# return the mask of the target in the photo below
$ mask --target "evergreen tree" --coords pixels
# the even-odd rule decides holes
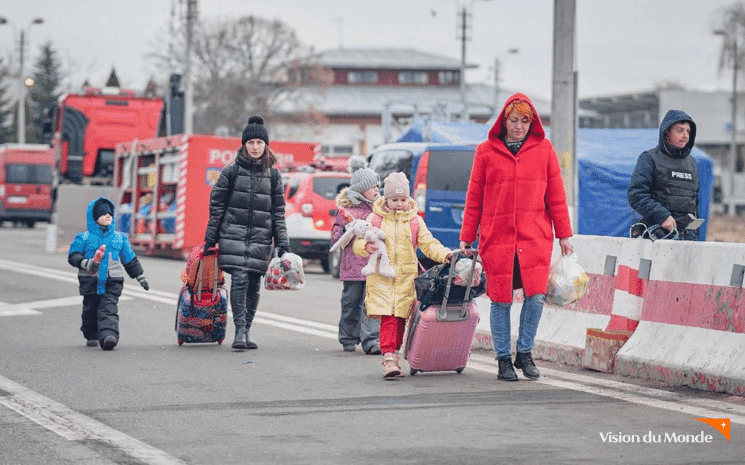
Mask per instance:
[[[62,65],[50,41],[41,47],[41,56],[34,66],[33,75],[34,84],[29,90],[29,97],[27,115],[28,120],[27,127],[27,142],[32,143],[49,143],[52,137],[50,125],[51,112],[60,96],[59,90],[62,80]]]
[[[9,101],[8,90],[8,85],[10,77],[10,73],[7,65],[4,61],[2,56],[0,56],[0,144],[16,141],[15,134],[13,129],[15,117],[13,111],[17,107]]]
[[[120,87],[119,80],[115,71],[115,67],[114,69],[113,67],[110,75],[105,85],[107,87]]]

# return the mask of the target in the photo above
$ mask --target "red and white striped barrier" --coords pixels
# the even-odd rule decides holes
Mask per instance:
[[[649,281],[647,285],[640,321],[633,335],[619,351],[616,358],[616,373],[636,377],[662,380],[668,383],[690,386],[694,388],[745,396],[745,290],[742,285],[745,272],[745,244],[704,243],[672,241],[656,241],[652,249]]]
[[[644,293],[646,289],[647,279],[639,278],[639,270],[625,265],[619,265],[615,283],[615,288],[613,300],[613,310],[606,330],[611,331],[635,331],[641,316],[644,299]]]
[[[174,231],[174,249],[181,249],[184,244],[186,216],[187,183],[188,175],[188,134],[184,134],[178,144],[179,148],[178,168],[179,172],[176,193],[176,215]]]

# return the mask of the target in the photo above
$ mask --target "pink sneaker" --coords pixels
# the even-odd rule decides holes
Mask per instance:
[[[381,362],[383,366],[383,378],[391,378],[401,376],[402,372],[398,364],[399,357],[393,353],[387,353],[382,356]]]

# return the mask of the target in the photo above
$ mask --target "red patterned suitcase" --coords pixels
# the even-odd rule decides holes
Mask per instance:
[[[409,362],[411,376],[424,371],[455,371],[460,374],[466,366],[479,317],[479,313],[473,301],[466,300],[461,304],[448,304],[447,300],[449,295],[456,262],[460,253],[454,251],[444,299],[441,305],[431,305],[424,309],[418,304],[408,328],[403,357]],[[464,295],[470,295],[471,281]],[[474,250],[473,265],[475,266],[477,254]],[[473,274],[474,267],[470,270]]]

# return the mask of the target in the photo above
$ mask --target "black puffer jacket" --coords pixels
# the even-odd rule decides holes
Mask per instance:
[[[285,201],[280,176],[276,175],[277,181],[272,193],[271,171],[275,168],[263,170],[262,164],[245,157],[239,151],[234,164],[226,165],[212,190],[210,198],[210,216],[205,235],[205,243],[210,244],[219,243],[218,265],[229,274],[242,268],[250,272],[266,273],[270,259],[273,238],[275,246],[286,251],[290,250],[285,221]]]

